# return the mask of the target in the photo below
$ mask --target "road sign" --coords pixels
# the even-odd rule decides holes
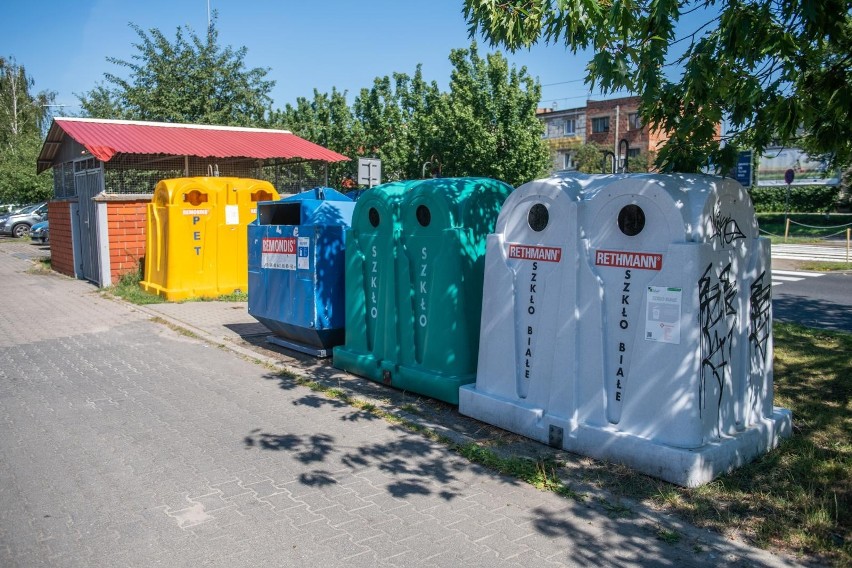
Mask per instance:
[[[744,151],[739,153],[735,171],[735,179],[745,187],[751,187],[753,178],[752,159],[752,151]]]
[[[357,180],[359,185],[368,185],[366,186],[371,187],[381,184],[381,160],[376,158],[358,158],[358,178]]]

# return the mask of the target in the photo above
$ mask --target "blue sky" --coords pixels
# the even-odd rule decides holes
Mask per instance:
[[[461,0],[369,0],[362,2],[339,0],[308,2],[302,0],[210,0],[210,6],[219,13],[220,45],[247,46],[246,66],[271,68],[268,77],[276,81],[272,96],[277,109],[301,96],[311,97],[314,88],[328,93],[333,86],[347,91],[350,104],[361,87],[370,87],[374,78],[398,72],[413,74],[418,63],[422,63],[425,79],[437,81],[443,90],[447,87],[451,69],[448,59],[450,50],[470,45]],[[6,23],[0,38],[0,55],[13,56],[36,82],[35,89],[57,91],[57,102],[70,106],[55,110],[57,115],[79,112],[77,95],[92,89],[107,71],[122,74],[125,70],[106,61],[107,55],[127,60],[137,51],[131,46],[139,38],[128,25],[131,21],[145,30],[157,28],[173,39],[176,28],[187,25],[202,35],[207,25],[207,0],[82,0],[74,3],[57,0],[6,0],[0,3],[0,20]],[[544,85],[542,104],[550,107],[555,100],[559,109],[583,105],[588,91],[581,81],[587,58],[572,56],[563,46],[537,46],[533,50],[504,55],[518,67],[523,66]],[[480,42],[481,53],[495,50]]]

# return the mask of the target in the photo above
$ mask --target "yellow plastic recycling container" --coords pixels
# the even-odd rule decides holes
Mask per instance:
[[[247,225],[255,219],[257,202],[279,200],[279,194],[269,182],[254,179],[223,177],[196,177],[161,180],[156,186],[152,200],[147,206],[146,247],[144,278],[140,285],[146,291],[157,294],[170,301],[199,297],[215,297],[240,291],[247,292]]]

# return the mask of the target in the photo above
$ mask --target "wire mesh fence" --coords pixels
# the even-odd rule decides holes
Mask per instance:
[[[77,196],[75,175],[96,169],[103,171],[103,190],[105,194],[122,195],[140,195],[152,194],[157,183],[163,179],[206,176],[251,178],[269,181],[280,194],[291,194],[327,184],[327,164],[323,162],[306,161],[240,159],[225,159],[175,156],[171,155],[118,155],[108,162],[100,162],[93,159],[56,164],[53,169],[55,198],[62,199]]]

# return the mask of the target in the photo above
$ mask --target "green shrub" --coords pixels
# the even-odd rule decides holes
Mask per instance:
[[[840,196],[840,188],[836,186],[809,185],[807,186],[794,186],[790,187],[789,211],[793,212],[816,213],[824,212],[833,210]],[[785,212],[786,206],[787,186],[782,186],[751,187],[750,192],[756,212]]]
[[[117,284],[109,288],[113,294],[122,298],[125,300],[138,305],[161,303],[166,302],[163,298],[155,294],[150,294],[141,288],[140,282],[143,278],[143,271],[141,266],[135,271],[126,273],[121,276]]]

